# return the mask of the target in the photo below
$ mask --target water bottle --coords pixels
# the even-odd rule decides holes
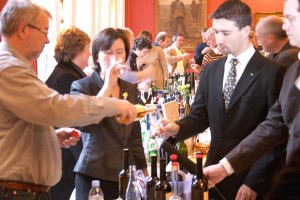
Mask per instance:
[[[130,173],[129,181],[126,192],[126,196],[125,199],[128,200],[141,200],[141,194],[139,190],[137,180],[136,182],[135,175],[136,167],[135,165],[129,165]]]
[[[98,180],[93,180],[92,183],[92,187],[89,193],[89,200],[104,200],[104,196],[100,187],[100,181]]]

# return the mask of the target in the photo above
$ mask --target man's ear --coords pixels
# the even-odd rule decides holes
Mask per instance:
[[[18,23],[17,32],[20,37],[24,37],[26,35],[27,31],[27,23],[23,22],[21,22],[19,24]]]

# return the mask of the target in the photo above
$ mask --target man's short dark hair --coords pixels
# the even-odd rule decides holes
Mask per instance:
[[[251,26],[252,20],[252,16],[251,9],[248,5],[243,2],[239,0],[228,0],[222,4],[211,14],[210,18],[217,19],[221,19],[223,18],[228,20],[233,21],[236,23],[238,28],[241,29],[247,26]]]
[[[138,37],[134,40],[134,44],[132,49],[135,50],[141,50],[145,48],[147,49],[151,49],[152,47],[151,41],[148,39],[144,37]]]

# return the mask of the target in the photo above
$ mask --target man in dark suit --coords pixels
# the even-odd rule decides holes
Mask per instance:
[[[288,68],[289,67],[298,60],[298,56],[299,50],[298,48],[290,45],[289,40],[286,33],[282,28],[284,22],[282,18],[277,16],[269,16],[260,20],[256,26],[256,32],[257,42],[263,47],[263,51],[269,53],[268,58],[277,62],[283,65]]]
[[[278,100],[276,102],[271,108],[265,121],[264,121],[246,138],[235,148],[222,158],[226,161],[227,168],[223,168],[221,163],[205,168],[205,174],[209,177],[212,182],[217,183],[221,181],[226,177],[232,174],[239,174],[254,162],[267,152],[278,145],[284,143],[287,136],[288,136],[287,153],[286,159],[289,166],[292,161],[291,156],[300,146],[300,114],[299,110],[300,104],[300,65],[299,61],[290,67],[285,76]],[[299,26],[300,20],[300,4],[299,0],[285,0],[284,7],[284,21],[283,28],[287,33],[291,45],[298,47],[300,47],[300,31]],[[281,131],[287,126],[289,130],[289,135]],[[300,186],[299,183],[297,186],[299,191]],[[286,199],[294,199],[287,196]]]
[[[267,114],[268,110],[274,103],[278,95],[285,69],[284,67],[265,58],[257,51],[254,48],[250,41],[249,37],[251,21],[251,9],[245,3],[238,1],[226,1],[212,14],[213,22],[213,27],[216,32],[216,42],[221,51],[227,56],[208,64],[203,73],[202,79],[189,115],[175,123],[165,120],[163,121],[164,125],[158,133],[158,135],[165,137],[177,135],[177,141],[185,139],[203,131],[210,126],[211,132],[211,145],[207,156],[206,165],[216,164],[244,138],[248,136],[259,123],[263,121]],[[216,186],[226,199],[242,199],[243,196],[247,199],[260,199],[269,185],[273,172],[274,167],[278,162],[277,153],[272,151],[242,173],[227,178],[221,183]],[[210,189],[209,194],[210,199],[222,199],[218,193]]]

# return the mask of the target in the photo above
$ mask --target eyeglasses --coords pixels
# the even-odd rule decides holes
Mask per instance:
[[[29,27],[35,29],[39,31],[45,35],[47,38],[48,32],[47,30],[44,30],[35,26],[31,24],[27,24],[28,26]]]
[[[288,21],[289,24],[295,21],[298,16],[299,18],[300,15],[293,16],[291,15],[288,15],[284,16],[284,23],[287,23]]]

